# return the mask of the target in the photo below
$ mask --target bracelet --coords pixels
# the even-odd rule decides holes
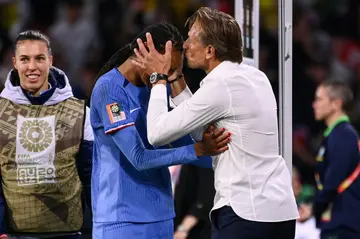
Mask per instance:
[[[180,74],[180,75],[175,78],[176,79],[170,80],[168,78],[167,82],[170,84],[171,84],[182,78],[184,75],[185,74]]]

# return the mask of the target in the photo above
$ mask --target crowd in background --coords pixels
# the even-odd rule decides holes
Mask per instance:
[[[185,20],[201,6],[210,6],[234,15],[234,0],[73,0],[2,0],[0,4],[0,89],[2,89],[8,72],[12,67],[12,59],[13,53],[12,42],[19,32],[26,29],[39,29],[50,37],[54,56],[54,65],[66,72],[69,77],[75,96],[85,99],[89,96],[90,90],[101,67],[113,53],[131,40],[146,26],[156,22],[165,21],[175,24],[186,37],[187,30],[184,26]],[[341,80],[349,83],[357,96],[360,92],[360,0],[299,0],[294,2],[293,44],[293,188],[299,202],[310,204],[315,192],[314,172],[315,156],[319,147],[324,125],[315,121],[312,107],[316,86],[327,79]],[[277,17],[278,11],[277,0],[260,0],[260,49],[259,68],[267,74],[273,87],[275,95],[278,95],[278,40]],[[191,70],[185,67],[184,73],[191,90],[196,91],[205,73],[199,70]],[[349,114],[355,127],[360,130],[360,97],[357,97],[353,109]],[[199,190],[189,182],[181,182],[182,194],[186,192],[185,185],[192,185],[191,190]],[[207,220],[207,215],[196,211],[196,207],[191,209]],[[205,190],[212,197],[213,189]],[[184,173],[193,171],[186,166]],[[190,177],[178,176],[180,180]],[[185,196],[192,200],[190,195]]]

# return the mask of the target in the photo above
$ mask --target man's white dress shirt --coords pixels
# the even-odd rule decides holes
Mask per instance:
[[[202,80],[200,89],[192,96],[188,88],[178,96],[174,98],[173,103],[178,106],[170,112],[168,112],[167,90],[165,85],[157,85],[152,88],[147,117],[147,126],[149,142],[154,145],[165,145],[189,133],[194,133],[194,138],[199,140],[205,126],[213,122],[217,128],[224,128],[231,133],[231,141],[229,145],[229,150],[213,158],[213,165],[215,172],[215,187],[216,191],[213,210],[230,205],[237,215],[247,220],[263,222],[273,222],[290,220],[298,218],[298,211],[291,184],[291,178],[289,170],[286,166],[285,161],[279,154],[277,111],[276,101],[269,80],[263,72],[251,66],[224,61],[213,70]]]

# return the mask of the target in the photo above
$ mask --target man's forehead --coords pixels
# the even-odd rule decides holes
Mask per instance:
[[[191,27],[188,34],[190,35],[188,36],[192,35],[196,35],[201,31],[201,27],[198,21],[195,21],[193,25]]]

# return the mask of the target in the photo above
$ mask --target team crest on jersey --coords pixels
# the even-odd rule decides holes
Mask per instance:
[[[126,119],[126,117],[125,113],[121,107],[118,103],[111,103],[113,104],[109,104],[106,106],[109,118],[111,123],[115,123]]]

